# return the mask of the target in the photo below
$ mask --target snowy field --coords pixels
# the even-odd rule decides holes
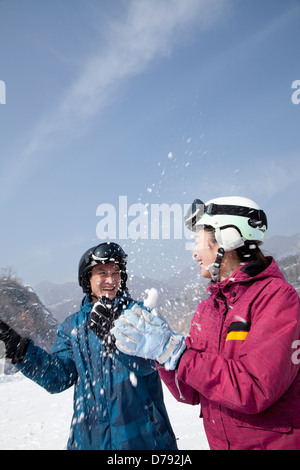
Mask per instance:
[[[0,376],[0,450],[63,450],[66,446],[72,414],[73,388],[55,396],[50,394],[34,383],[19,373],[13,376]],[[202,423],[199,417],[199,406],[194,407],[178,403],[172,396],[166,388],[164,388],[165,401],[171,422],[178,441],[179,450],[209,450]]]

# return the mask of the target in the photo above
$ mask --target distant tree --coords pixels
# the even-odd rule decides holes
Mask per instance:
[[[46,350],[50,350],[51,348],[58,325],[56,320],[53,316],[42,303],[37,295],[30,286],[24,285],[15,271],[12,267],[1,269],[0,282],[0,318],[6,323],[17,331],[18,333],[31,339]]]

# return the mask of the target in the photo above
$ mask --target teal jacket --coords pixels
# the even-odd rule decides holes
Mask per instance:
[[[67,445],[67,449],[96,450],[177,450],[176,440],[170,424],[164,403],[161,382],[153,361],[128,356],[118,351],[108,356],[104,354],[104,347],[101,339],[90,330],[87,325],[92,306],[87,295],[83,300],[79,312],[67,318],[58,329],[51,355],[30,342],[25,358],[17,369],[51,393],[59,393],[74,385],[74,410],[69,441]],[[131,308],[135,302],[131,298],[127,308]]]

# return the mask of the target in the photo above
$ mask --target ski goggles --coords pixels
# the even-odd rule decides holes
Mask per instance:
[[[199,199],[195,199],[190,207],[187,212],[184,220],[187,228],[192,231],[196,231],[196,227],[204,214],[212,215],[210,216],[216,215],[239,216],[249,218],[248,222],[251,227],[255,228],[259,228],[265,226],[267,229],[268,225],[266,215],[262,209],[256,209],[249,207],[234,205],[222,205],[211,203],[207,205]]]
[[[128,258],[127,254],[124,251],[118,244],[111,242],[101,244],[94,248],[90,256],[94,261],[99,261],[104,263],[109,261],[114,262],[121,262],[126,263]]]

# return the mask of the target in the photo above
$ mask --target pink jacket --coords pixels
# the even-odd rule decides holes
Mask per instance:
[[[250,263],[238,269],[232,277],[209,287],[210,296],[198,305],[193,318],[189,336],[186,340],[187,348],[182,357],[176,371],[159,370],[160,375],[176,399],[193,405],[201,403],[201,411],[207,436],[211,449],[300,449],[300,307],[299,296],[293,287],[285,281],[275,261],[270,258],[270,264],[262,273],[256,263]]]

